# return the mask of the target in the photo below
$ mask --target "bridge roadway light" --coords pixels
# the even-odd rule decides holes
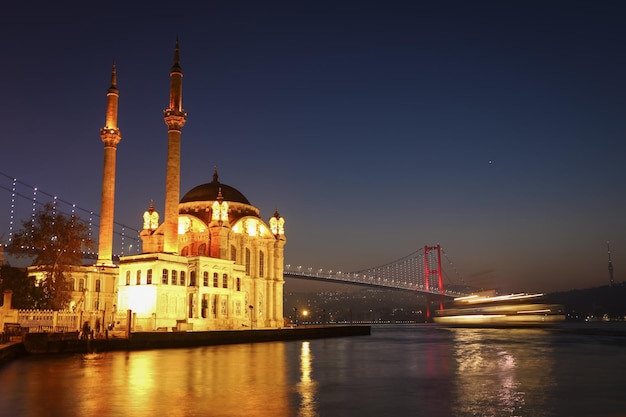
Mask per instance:
[[[303,321],[302,319],[303,325],[306,325],[307,317],[309,313],[308,310],[304,310],[302,311]]]

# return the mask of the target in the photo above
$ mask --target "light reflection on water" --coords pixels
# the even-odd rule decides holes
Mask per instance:
[[[545,394],[553,384],[551,368],[554,354],[551,347],[542,342],[546,335],[540,330],[526,330],[516,329],[500,330],[478,329],[454,329],[455,358],[457,362],[455,384],[456,385],[454,414],[472,416],[479,415],[486,416],[507,415],[511,416],[534,415],[550,415],[551,409]]]
[[[301,378],[297,385],[297,390],[301,397],[298,416],[303,417],[312,417],[317,416],[315,399],[316,389],[316,382],[312,378],[312,369],[313,357],[311,353],[309,340],[301,343],[300,366],[301,374]]]
[[[540,330],[499,330],[441,329],[429,326],[374,327],[372,336],[326,339],[296,342],[248,344],[199,348],[107,353],[91,355],[28,357],[0,368],[0,416],[44,416],[285,416],[393,416],[416,415],[441,416],[509,416],[532,417],[572,416],[619,416],[626,408],[622,393],[625,388],[626,338],[617,339],[553,334]]]

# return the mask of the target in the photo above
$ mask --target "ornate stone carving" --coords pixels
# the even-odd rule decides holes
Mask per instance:
[[[105,146],[110,146],[115,147],[121,140],[121,136],[119,128],[111,128],[105,127],[100,130],[100,135],[103,142]]]
[[[175,110],[169,109],[164,110],[164,120],[169,130],[175,130],[180,131],[186,122],[186,112],[182,111]]]

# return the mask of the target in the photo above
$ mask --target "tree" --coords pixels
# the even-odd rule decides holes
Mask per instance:
[[[43,296],[42,288],[37,286],[34,278],[29,277],[25,268],[18,268],[5,264],[0,266],[0,294],[3,294],[5,290],[10,290],[13,292],[12,299],[12,308],[19,309],[34,309],[41,308],[45,303]]]
[[[22,222],[22,229],[15,233],[12,240],[11,248],[16,257],[33,257],[33,266],[37,266],[38,270],[43,272],[44,279],[38,283],[43,295],[43,304],[39,307],[58,310],[67,307],[71,297],[71,290],[68,286],[72,265],[81,265],[84,251],[92,249],[93,243],[89,236],[88,226],[75,215],[69,216],[56,211],[55,205],[48,203],[34,213],[31,219]]]

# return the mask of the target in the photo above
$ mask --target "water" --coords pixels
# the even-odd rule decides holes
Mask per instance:
[[[24,358],[0,368],[0,416],[247,416],[469,416],[518,416],[531,417],[554,416],[626,416],[626,337],[593,336],[570,333],[554,333],[538,329],[443,329],[430,326],[374,326],[370,336],[180,349]]]

